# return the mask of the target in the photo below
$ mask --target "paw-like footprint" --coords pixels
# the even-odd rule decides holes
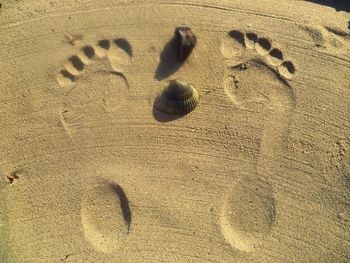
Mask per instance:
[[[283,150],[288,131],[289,120],[294,110],[296,101],[294,92],[288,81],[293,79],[296,70],[292,60],[286,60],[283,52],[278,48],[273,46],[271,41],[264,37],[260,37],[254,32],[244,33],[233,29],[223,41],[221,47],[221,53],[225,57],[228,68],[224,84],[224,90],[238,110],[252,110],[258,112],[265,123],[260,144],[260,151],[256,166],[256,175],[238,182],[229,193],[223,205],[220,221],[223,234],[227,241],[236,249],[247,252],[251,252],[269,238],[276,223],[276,209],[277,201],[274,196],[273,184],[270,179],[278,170],[279,162],[279,157]]]
[[[70,57],[64,65],[64,68],[56,77],[58,83],[65,93],[66,97],[63,106],[59,113],[61,122],[64,128],[69,135],[74,137],[77,132],[82,132],[83,127],[88,127],[91,119],[95,117],[92,113],[97,113],[101,109],[108,112],[114,111],[123,105],[126,101],[129,88],[128,81],[125,74],[131,61],[133,55],[131,46],[127,40],[123,38],[117,38],[113,40],[103,39],[92,45],[83,46],[76,54]]]

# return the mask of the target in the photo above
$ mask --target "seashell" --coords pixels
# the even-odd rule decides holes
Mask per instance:
[[[186,83],[182,81],[176,80],[172,80],[170,83],[157,98],[155,101],[154,106],[158,111],[170,114],[177,115],[182,115],[186,114],[190,112],[195,108],[198,103],[199,99],[199,95],[197,90],[193,86]]]
[[[183,63],[191,53],[197,42],[197,40],[196,36],[188,25],[181,25],[176,28],[175,33],[175,38],[177,43],[178,49],[178,59],[180,63]]]

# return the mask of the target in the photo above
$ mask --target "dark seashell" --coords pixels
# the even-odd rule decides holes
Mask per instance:
[[[154,105],[158,111],[170,114],[177,115],[182,115],[186,114],[190,112],[197,106],[199,99],[199,95],[197,90],[193,86],[181,81],[174,80],[170,82],[170,83],[157,98]]]
[[[178,59],[180,63],[183,63],[191,53],[196,44],[197,40],[196,36],[195,35],[192,31],[190,27],[183,25],[177,27],[175,33],[175,38],[177,43],[178,49]]]

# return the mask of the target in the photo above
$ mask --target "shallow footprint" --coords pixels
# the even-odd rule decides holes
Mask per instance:
[[[264,123],[261,138],[259,156],[256,164],[256,174],[249,177],[242,182],[237,183],[225,199],[220,218],[220,223],[223,235],[227,241],[233,248],[246,252],[251,252],[260,247],[271,238],[271,233],[276,221],[276,201],[273,195],[273,188],[270,183],[279,167],[279,157],[282,153],[288,132],[288,127],[291,115],[294,110],[296,102],[294,91],[286,80],[290,71],[294,74],[295,70],[294,65],[288,61],[283,62],[283,55],[281,51],[268,44],[265,38],[258,38],[253,34],[246,34],[244,45],[240,39],[233,39],[242,50],[234,51],[229,58],[228,64],[230,68],[224,81],[224,90],[228,97],[238,109],[251,111],[256,113],[256,119]],[[276,65],[287,68],[282,72]],[[252,49],[255,40],[255,52],[247,51]],[[227,57],[227,52],[222,56]]]
[[[231,191],[232,193],[227,196],[223,205],[220,217],[220,223],[223,235],[229,244],[236,249],[246,252],[251,252],[259,246],[270,233],[275,222],[275,200],[272,195],[272,190],[269,184],[254,182],[247,182],[237,184]]]
[[[233,248],[246,252],[252,252],[269,239],[276,219],[276,201],[273,195],[273,190],[270,183],[270,178],[274,176],[275,171],[278,166],[278,157],[283,149],[283,143],[291,112],[294,107],[294,96],[290,86],[282,79],[281,79],[276,71],[257,58],[246,62],[247,67],[243,71],[241,65],[234,66],[230,72],[231,76],[226,79],[224,83],[225,91],[238,109],[248,109],[257,112],[257,119],[262,119],[265,123],[261,137],[259,156],[256,165],[256,174],[251,176],[242,182],[236,184],[226,198],[221,212],[220,223],[223,235],[227,241]]]
[[[131,212],[128,200],[122,188],[117,184],[106,182],[100,182],[85,193],[81,205],[81,217],[83,229],[86,237],[95,248],[105,253],[111,253],[123,249],[125,241],[128,239],[131,225]]]

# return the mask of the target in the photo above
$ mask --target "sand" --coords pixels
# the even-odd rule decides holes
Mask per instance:
[[[274,0],[112,1],[54,0],[48,1],[1,1],[0,23],[0,262],[279,262],[350,262],[350,56],[349,5],[320,1]],[[184,81],[196,87],[200,97],[198,106],[187,115],[165,117],[154,109],[154,100],[173,78]],[[191,54],[181,66],[161,59],[177,25],[189,24],[197,37],[197,43]]]

